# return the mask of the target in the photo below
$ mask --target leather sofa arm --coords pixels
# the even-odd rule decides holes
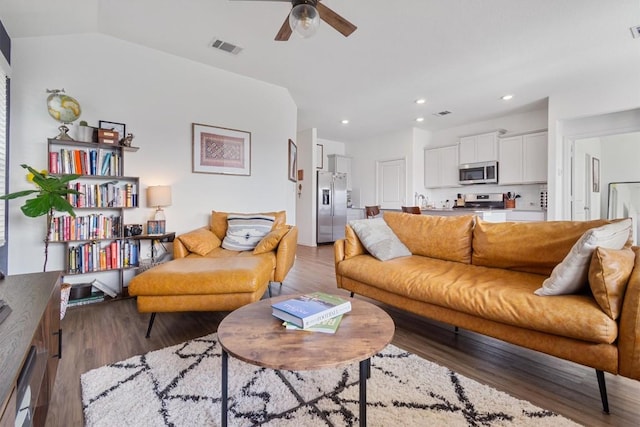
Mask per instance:
[[[640,247],[633,247],[635,254],[635,265],[628,282],[623,302],[621,315],[619,321],[618,351],[619,357],[619,374],[632,379],[640,380]]]
[[[345,249],[346,239],[339,239],[334,242],[334,264],[336,280],[338,288],[342,288],[342,277],[338,273],[338,265],[341,261],[345,260]]]
[[[288,233],[283,236],[278,245],[276,252],[276,266],[274,274],[274,282],[283,282],[286,276],[292,267],[295,261],[295,256],[297,247],[298,231],[297,226],[292,226]]]

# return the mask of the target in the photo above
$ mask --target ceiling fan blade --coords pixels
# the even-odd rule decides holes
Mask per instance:
[[[289,19],[288,14],[284,22],[278,32],[275,38],[276,41],[288,41],[292,33],[292,30],[289,23]]]
[[[320,15],[320,18],[335,29],[346,37],[353,33],[357,28],[357,27],[339,15],[329,8],[325,6],[319,2],[316,7]]]

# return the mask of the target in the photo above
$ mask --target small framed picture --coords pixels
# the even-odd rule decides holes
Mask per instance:
[[[592,157],[592,192],[597,193],[601,192],[600,191],[600,162],[598,158],[594,157]]]
[[[150,235],[160,234],[159,229],[160,225],[159,222],[161,221],[154,220],[151,220],[147,221],[147,234]]]
[[[297,182],[297,148],[294,142],[290,138],[288,141],[289,144],[288,149],[288,178],[290,181]]]
[[[324,165],[324,159],[323,144],[316,144],[316,169],[323,169]]]
[[[126,137],[126,132],[125,134],[126,129],[126,125],[123,123],[112,122],[110,121],[99,120],[99,129],[103,129],[112,130],[118,132],[118,141]]]

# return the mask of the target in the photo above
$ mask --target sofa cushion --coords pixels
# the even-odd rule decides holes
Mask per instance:
[[[253,251],[253,254],[256,255],[272,251],[277,247],[280,241],[290,230],[290,226],[282,226],[276,228],[272,230],[264,237],[260,241]]]
[[[473,234],[473,247],[472,264],[481,266],[501,268],[538,274],[549,276],[555,266],[559,264],[569,252],[577,240],[589,229],[606,224],[607,220],[577,221],[514,222],[494,223],[488,222],[478,218]]]
[[[286,211],[255,213],[235,213],[212,211],[210,222],[210,228],[212,232],[222,240],[223,240],[226,235],[228,225],[227,220],[228,215],[261,215],[272,216],[274,217],[273,228],[286,224]]]
[[[224,249],[236,251],[244,251],[253,250],[262,239],[271,231],[274,221],[274,217],[266,215],[242,214],[229,214],[227,218],[228,225],[226,234],[221,245]]]
[[[386,261],[392,259],[405,256],[410,256],[411,252],[398,238],[387,224],[383,218],[374,218],[370,219],[354,220],[349,222],[349,226],[354,230],[363,245],[371,255],[382,261]]]
[[[631,248],[626,248],[619,250],[610,249],[599,247],[594,252],[590,263],[589,272],[589,282],[590,288],[597,302],[604,312],[610,317],[615,320],[619,317],[627,284],[635,263],[635,255]]]
[[[553,270],[550,277],[544,281],[543,286],[534,292],[538,295],[555,295],[570,294],[578,291],[588,283],[589,266],[593,253],[598,246],[611,249],[622,249],[628,242],[631,235],[631,219],[627,218],[586,231],[573,246],[565,258]]]
[[[203,256],[210,252],[221,245],[221,240],[207,228],[200,228],[179,236],[178,238],[190,252]]]
[[[360,255],[342,261],[337,265],[336,274],[340,276],[342,281],[353,280],[413,300],[433,304],[504,324],[595,343],[613,343],[618,335],[618,324],[602,311],[591,295],[565,295],[552,298],[540,298],[532,293],[544,280],[546,276],[503,269],[488,268],[414,255],[395,259],[382,263],[369,255]]]
[[[414,254],[445,260],[467,263],[471,263],[471,245],[473,233],[474,218],[472,215],[456,216],[417,215],[397,212],[384,212],[384,218],[388,225],[409,250]]]

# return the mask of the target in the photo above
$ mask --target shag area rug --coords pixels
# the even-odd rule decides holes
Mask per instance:
[[[221,420],[221,350],[215,333],[197,339],[91,370],[81,376],[83,408],[86,426],[218,426]],[[567,419],[479,383],[394,346],[390,345],[372,359],[371,376],[367,383],[367,422],[369,426],[577,426]],[[228,418],[230,426],[358,426],[358,365],[312,371],[280,371],[262,368],[242,362],[229,356],[229,406]]]

